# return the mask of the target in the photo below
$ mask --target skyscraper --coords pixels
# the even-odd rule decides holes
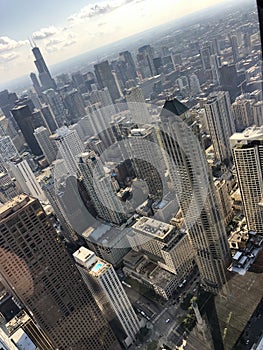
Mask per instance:
[[[232,105],[233,114],[235,126],[236,131],[239,132],[243,131],[245,128],[251,126],[254,121],[257,126],[257,124],[253,119],[253,115],[252,100],[250,100],[243,98],[238,98],[240,99],[236,99],[236,100]]]
[[[230,160],[232,156],[229,142],[229,138],[235,131],[234,121],[232,116],[230,100],[228,92],[219,91],[214,93],[210,94],[206,104],[205,103],[205,108],[208,125],[216,159],[221,162],[225,160]]]
[[[50,135],[51,135],[48,129],[42,126],[34,130],[34,135],[46,159],[49,164],[50,164],[56,159],[58,150],[56,143],[50,139]]]
[[[22,160],[23,159],[18,159],[20,160],[9,163],[9,166],[10,170],[17,181],[19,185],[23,192],[34,197],[39,199],[39,200],[43,201],[47,200],[39,184],[26,159]]]
[[[9,159],[18,157],[19,155],[17,150],[13,143],[11,138],[9,136],[5,136],[1,137],[0,135],[0,153],[4,161],[8,161]]]
[[[129,109],[132,115],[133,121],[140,122],[143,124],[150,120],[150,115],[146,105],[145,100],[142,89],[138,86],[137,86],[126,90],[126,94],[125,96],[128,106]]]
[[[34,133],[33,120],[33,113],[34,107],[31,101],[32,100],[26,100],[19,101],[14,108],[12,108],[11,112],[21,130],[24,137],[33,154],[37,156],[41,156],[42,152],[37,142],[33,133]]]
[[[165,157],[166,157],[170,176],[177,192],[178,201],[180,205],[191,244],[193,248],[202,283],[205,289],[216,293],[218,289],[226,281],[225,274],[225,270],[230,258],[230,253],[223,221],[220,213],[213,182],[204,153],[192,129],[193,123],[188,113],[188,108],[176,99],[172,99],[165,102],[161,115],[161,145],[166,152]]]
[[[119,60],[125,64],[124,66],[125,76],[126,80],[132,79],[136,81],[137,76],[136,67],[132,56],[130,52],[128,51],[124,51],[120,53],[119,54]]]
[[[102,259],[97,257],[94,252],[84,247],[80,247],[73,255],[83,279],[92,293],[98,305],[109,321],[113,322],[116,318],[126,334],[125,342],[128,347],[135,339],[135,337],[140,328],[139,320],[116,273],[112,265]]]
[[[56,89],[56,84],[53,78],[52,78],[47,66],[41,53],[39,48],[37,47],[33,47],[32,50],[35,60],[34,62],[38,71],[39,75],[39,79],[41,83],[43,91],[44,90],[51,88]]]
[[[114,101],[120,98],[120,94],[114,77],[110,68],[109,62],[108,61],[104,61],[102,62],[94,65],[95,74],[96,76],[99,88],[100,89],[107,87],[111,96],[112,100]]]
[[[153,62],[154,55],[154,51],[152,47],[149,45],[144,45],[138,49],[137,59],[139,68],[143,78],[154,76],[156,73],[156,71]]]
[[[74,123],[78,121],[83,117],[86,115],[84,102],[82,96],[78,91],[77,89],[73,89],[65,94],[63,97],[64,104],[66,108],[68,111],[68,118],[67,118],[70,123]]]
[[[245,216],[247,221],[248,229],[256,231],[259,234],[263,234],[263,204],[262,202],[263,194],[263,132],[262,127],[254,127],[247,128],[247,129],[241,133],[236,133],[230,137],[231,146],[233,147],[233,153],[236,171],[244,209]]]
[[[1,253],[0,258],[1,274],[20,300],[32,314],[33,318],[48,336],[54,347],[63,350],[85,350],[89,349],[108,350],[120,349],[119,345],[108,324],[102,315],[91,294],[64,248],[38,200],[22,194],[0,208],[1,237]]]

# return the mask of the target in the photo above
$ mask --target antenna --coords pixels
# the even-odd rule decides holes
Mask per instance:
[[[33,45],[29,37],[28,36],[28,40],[30,44],[31,48],[33,48]]]

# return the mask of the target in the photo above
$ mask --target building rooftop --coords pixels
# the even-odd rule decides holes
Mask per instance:
[[[25,194],[23,194],[16,196],[16,197],[4,204],[0,207],[0,220],[2,220],[13,214],[23,207],[35,200],[34,198],[29,196]]]
[[[145,234],[154,238],[162,239],[162,240],[168,236],[174,229],[174,226],[151,218],[145,217],[141,217],[132,227],[133,229]]]
[[[243,146],[247,145],[252,142],[255,141],[263,141],[263,127],[259,127],[253,126],[244,130],[243,132],[239,133],[234,133],[230,138],[230,144],[232,148],[238,145]]]

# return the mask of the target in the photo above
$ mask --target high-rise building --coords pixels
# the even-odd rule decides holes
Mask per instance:
[[[130,52],[128,51],[124,51],[120,53],[119,54],[119,60],[125,64],[124,67],[126,81],[130,79],[135,80],[136,82],[137,76],[136,67],[132,56]]]
[[[86,189],[98,215],[101,218],[108,222],[111,222],[116,224],[120,224],[127,219],[127,215],[125,211],[123,213],[123,204],[117,196],[116,186],[117,184],[115,179],[111,175],[111,171],[108,169],[104,169],[98,157],[95,152],[92,151],[81,154],[78,165],[79,167],[80,177],[83,179],[83,183]]]
[[[86,115],[85,107],[84,102],[82,96],[78,91],[77,89],[74,89],[64,94],[63,98],[64,104],[65,106],[68,111],[68,118],[67,118],[70,123],[74,123],[78,121],[83,117]]]
[[[12,108],[11,112],[18,125],[21,130],[24,137],[33,154],[37,156],[41,156],[42,152],[36,140],[34,135],[33,116],[34,107],[31,101],[29,100],[24,100],[18,103],[14,106],[16,107]]]
[[[238,182],[244,209],[244,213],[247,221],[248,229],[255,231],[259,234],[263,235],[263,204],[262,202],[263,194],[263,132],[262,127],[254,127],[247,128],[247,129],[241,133],[236,133],[230,137],[231,146],[233,147],[233,154]]]
[[[20,160],[13,162],[12,161],[9,165],[10,170],[17,181],[22,191],[23,192],[34,197],[39,199],[39,200],[43,201],[47,200],[38,182],[27,161],[27,160],[18,159]]]
[[[8,173],[4,172],[0,172],[0,200],[3,204],[4,203],[8,201],[18,195],[20,192],[16,185],[15,181],[11,179],[11,178]]]
[[[53,133],[58,128],[58,124],[55,117],[54,113],[53,113],[51,108],[47,105],[42,105],[41,107],[41,111],[46,124],[51,132]]]
[[[192,96],[196,97],[197,95],[201,93],[200,83],[198,77],[197,78],[196,74],[191,74],[189,78],[189,83],[190,89]]]
[[[18,157],[19,155],[17,150],[10,136],[4,136],[0,137],[0,153],[4,161],[8,161],[9,159]]]
[[[230,96],[231,102],[234,102],[237,96],[240,95],[239,79],[238,78],[236,66],[235,64],[224,64],[220,67],[219,68],[220,84],[223,91],[228,91]]]
[[[91,294],[62,244],[38,200],[22,194],[0,208],[1,240],[0,272],[3,278],[23,304],[31,312],[33,319],[48,336],[53,346],[58,349],[87,350],[87,349],[110,350],[121,349],[108,324],[95,302]]]
[[[108,61],[104,61],[102,62],[94,65],[94,67],[95,73],[99,88],[100,89],[107,87],[111,96],[112,100],[114,101],[120,98],[120,95],[118,87],[116,83],[116,81],[113,75]]]
[[[210,45],[207,45],[200,49],[200,56],[203,69],[203,70],[207,70],[211,69],[211,62],[210,58],[211,54],[211,49]]]
[[[153,62],[154,55],[154,51],[152,47],[149,45],[144,45],[138,49],[137,59],[138,63],[138,66],[143,78],[145,78],[153,76],[157,73],[156,72]]]
[[[84,247],[80,247],[73,255],[79,270],[88,287],[91,291],[98,305],[103,313],[110,323],[114,324],[116,318],[126,335],[126,339],[124,339],[124,343],[127,347],[133,342],[140,328],[139,320],[115,271],[111,264],[97,257],[94,252]]]
[[[49,164],[50,164],[56,159],[58,150],[56,143],[49,138],[51,134],[48,129],[43,126],[41,126],[34,130],[34,135],[46,159]]]
[[[253,114],[252,101],[244,98],[239,98],[232,104],[232,108],[235,126],[236,131],[239,132],[243,131],[246,128],[252,125],[254,121],[253,118]]]
[[[150,115],[146,105],[145,100],[142,89],[138,86],[137,86],[126,90],[126,93],[125,98],[129,109],[131,113],[133,122],[139,123],[143,124],[148,122],[150,119]]]
[[[230,258],[230,253],[224,225],[216,196],[213,182],[203,150],[195,135],[193,130],[194,124],[188,113],[188,108],[176,99],[166,101],[161,113],[161,146],[166,151],[165,155],[167,162],[171,179],[177,192],[177,196],[193,250],[199,270],[202,283],[205,289],[215,292],[226,282],[225,270]]]
[[[254,124],[259,127],[261,127],[263,124],[263,101],[258,101],[252,105],[252,110],[253,114]]]
[[[220,91],[210,94],[206,103],[205,106],[206,115],[210,134],[215,154],[215,158],[219,161],[222,162],[226,160],[230,160],[232,156],[229,142],[229,138],[235,131],[234,121],[232,116],[231,105],[229,95],[227,92]]]
[[[43,99],[47,105],[49,105],[51,110],[53,113],[55,117],[55,119],[59,127],[63,125],[66,120],[65,108],[63,100],[61,96],[53,89],[49,89],[44,91],[43,91],[42,95]]]
[[[50,138],[52,141],[56,143],[58,151],[58,158],[63,158],[67,167],[68,172],[75,174],[77,169],[77,165],[78,161],[77,156],[84,151],[84,145],[79,136],[76,130],[67,128],[66,126],[57,129],[56,134],[51,135]]]
[[[239,55],[238,40],[236,35],[230,35],[229,40],[230,40],[230,44],[232,48],[232,50],[233,60],[235,64],[239,61]]]
[[[37,47],[33,47],[32,50],[35,60],[34,62],[38,71],[39,75],[39,79],[41,83],[43,91],[44,90],[50,89],[48,88],[56,89],[56,84],[53,78],[52,78],[48,68],[41,53],[39,48]]]
[[[30,75],[31,80],[33,84],[33,88],[34,86],[35,91],[39,97],[41,95],[42,89],[39,82],[37,77],[35,73],[31,72]]]

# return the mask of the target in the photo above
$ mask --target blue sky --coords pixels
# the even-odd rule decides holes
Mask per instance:
[[[31,51],[27,38],[32,37],[40,48],[48,64],[53,64],[134,34],[176,18],[181,17],[195,11],[223,1],[223,0],[105,0],[46,0],[42,1],[30,0],[0,0],[0,84],[31,72],[35,70]]]

